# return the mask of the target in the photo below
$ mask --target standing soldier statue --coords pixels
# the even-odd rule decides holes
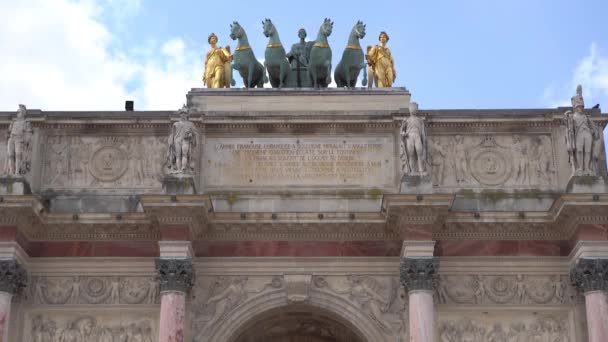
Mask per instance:
[[[23,175],[30,171],[31,165],[31,156],[32,146],[31,141],[33,132],[30,122],[25,118],[27,111],[25,105],[20,104],[17,113],[17,117],[10,123],[7,145],[7,153],[6,174],[17,176]]]
[[[584,100],[582,94],[582,87],[578,84],[576,93],[571,99],[573,111],[569,110],[565,112],[565,118],[567,130],[566,139],[567,150],[569,155],[569,161],[572,166],[572,173],[577,176],[594,175],[598,174],[598,169],[597,161],[599,157],[602,134],[598,126],[584,112]]]
[[[427,175],[427,138],[424,117],[418,115],[418,106],[416,102],[411,102],[409,108],[410,115],[403,119],[400,131],[401,141],[401,152],[400,156],[402,161],[402,169],[405,175],[416,175],[423,176]]]
[[[189,111],[185,104],[178,112],[180,116],[180,120],[173,124],[168,142],[169,146],[168,153],[168,160],[171,173],[176,174],[191,174],[194,169],[193,165],[193,149],[196,147],[197,137],[196,129],[193,123],[189,119]]]

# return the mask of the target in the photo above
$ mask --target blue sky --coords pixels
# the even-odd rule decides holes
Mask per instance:
[[[200,76],[209,33],[214,32],[219,36],[220,45],[236,45],[228,36],[230,23],[237,19],[245,29],[258,59],[262,59],[267,38],[262,35],[261,20],[270,17],[278,28],[282,42],[287,46],[297,41],[297,30],[301,27],[307,28],[309,40],[314,38],[324,17],[334,20],[334,29],[330,38],[335,64],[339,61],[351,28],[358,19],[367,23],[367,35],[362,41],[363,46],[377,43],[378,32],[385,29],[390,35],[389,46],[396,61],[397,86],[406,86],[422,108],[540,108],[568,104],[578,82],[583,84],[587,106],[600,103],[604,109],[608,106],[608,26],[605,22],[608,1],[522,0],[496,1],[467,0],[451,1],[308,1],[294,2],[267,0],[260,2],[98,0],[75,1],[67,0],[0,0],[0,10],[8,20],[0,22],[0,70],[5,80],[0,85],[0,110],[14,110],[21,101],[33,108],[52,110],[71,109],[121,109],[126,98],[135,99],[137,109],[177,109],[185,99],[184,94],[192,87],[201,87]]]

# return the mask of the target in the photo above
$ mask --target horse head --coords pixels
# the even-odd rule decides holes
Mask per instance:
[[[365,30],[366,26],[363,22],[359,20],[354,26],[352,30],[352,33],[359,39],[363,39],[366,33]]]
[[[234,21],[230,26],[231,30],[230,31],[230,38],[233,40],[235,40],[242,37],[244,33],[244,31],[243,29],[238,22]]]
[[[325,18],[323,23],[320,28],[320,33],[322,33],[325,37],[329,37],[331,35],[333,27],[333,23],[329,18]]]
[[[262,21],[263,27],[263,32],[266,37],[269,37],[273,35],[276,31],[276,29],[274,25],[270,19],[266,18],[266,19]]]

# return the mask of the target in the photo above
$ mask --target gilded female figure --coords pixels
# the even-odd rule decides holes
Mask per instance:
[[[368,85],[370,88],[375,81],[376,87],[391,87],[396,78],[396,72],[394,66],[394,62],[390,50],[386,47],[389,37],[386,32],[382,31],[379,36],[380,45],[373,46],[368,46],[366,58],[369,66],[369,74],[374,76],[373,79]]]
[[[223,48],[217,47],[218,38],[213,32],[208,36],[208,41],[212,48],[207,52],[205,62],[205,68],[203,76],[203,83],[207,85],[208,88],[230,88],[230,62],[232,58],[229,45]]]

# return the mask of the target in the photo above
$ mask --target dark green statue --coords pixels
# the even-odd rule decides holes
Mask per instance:
[[[363,76],[362,85],[367,86],[367,80],[366,63],[364,63],[364,54],[360,45],[359,40],[365,36],[365,26],[362,21],[358,21],[351,30],[347,45],[343,53],[342,57],[335,70],[334,77],[337,87],[345,87],[354,88],[361,69],[363,69]]]
[[[249,44],[247,36],[243,28],[236,21],[230,25],[231,29],[230,37],[234,40],[239,39],[234,53],[232,69],[237,70],[243,79],[244,85],[248,88],[257,87],[262,89],[264,83],[268,82],[262,65],[256,58]],[[234,85],[234,80],[232,80],[232,85]]]
[[[315,89],[322,88],[327,88],[331,81],[331,64],[332,54],[331,49],[328,43],[327,37],[331,35],[333,26],[333,22],[328,18],[326,18],[320,28],[316,39],[311,49],[310,54],[308,73],[312,85]]]
[[[310,80],[308,74],[308,68],[310,53],[314,42],[306,41],[307,34],[306,29],[302,28],[298,30],[298,36],[301,40],[297,43],[293,44],[289,53],[287,53],[287,57],[291,65],[291,72],[288,81],[290,87],[311,87]]]
[[[290,71],[290,65],[288,61],[284,47],[282,45],[276,28],[270,19],[266,19],[262,22],[263,26],[263,32],[265,36],[269,38],[269,41],[266,48],[264,66],[268,73],[270,83],[273,88],[281,88],[286,86],[286,81]]]

